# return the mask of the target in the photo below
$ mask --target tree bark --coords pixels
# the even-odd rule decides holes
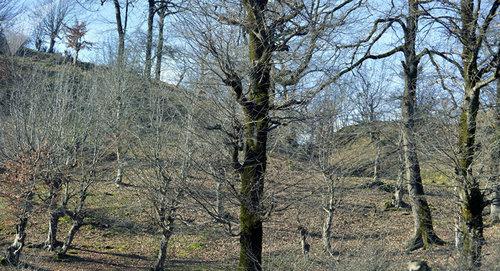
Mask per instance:
[[[117,56],[117,64],[120,68],[124,63],[125,51],[125,35],[126,23],[125,21],[125,26],[123,25],[122,20],[121,11],[121,7],[119,1],[120,0],[113,0],[114,5],[115,9],[115,17],[117,28],[118,37]],[[125,17],[127,17],[128,7],[128,0],[125,1],[127,1],[126,6]]]
[[[472,167],[475,149],[476,118],[479,107],[479,90],[474,89],[475,82],[471,82],[466,79],[465,86],[465,95],[459,125],[459,161],[457,181],[458,186],[457,189],[459,200],[459,218],[460,250],[468,270],[474,270],[480,267],[481,263],[481,255],[482,245],[484,241],[482,212],[485,206],[484,197],[480,189],[479,182],[477,178],[473,176]]]
[[[459,36],[462,46],[461,58],[463,67],[462,74],[464,81],[464,94],[458,132],[459,158],[457,169],[457,187],[459,211],[458,230],[460,241],[460,250],[465,270],[476,270],[480,268],[482,248],[484,241],[482,212],[486,204],[478,178],[474,176],[472,167],[475,155],[476,119],[480,104],[480,95],[481,87],[485,85],[481,80],[483,74],[478,67],[479,52],[486,38],[484,36],[500,5],[500,1],[494,1],[491,6],[488,17],[484,20],[483,25],[479,25],[478,16],[476,15],[475,0],[462,0],[459,7],[461,26],[459,30]],[[498,58],[499,51],[493,59]],[[498,77],[498,69],[494,75]],[[481,8],[478,3],[477,9]]]
[[[422,182],[414,132],[416,97],[419,58],[417,57],[415,49],[416,43],[416,35],[418,27],[418,19],[419,13],[417,0],[409,0],[409,10],[406,28],[404,32],[405,40],[403,51],[405,59],[403,63],[405,86],[402,104],[402,116],[403,126],[402,133],[406,178],[409,182],[408,187],[414,219],[414,235],[407,248],[409,252],[420,248],[427,248],[432,244],[443,244],[443,241],[434,233],[431,211],[426,199]]]
[[[159,17],[158,24],[158,36],[156,52],[155,78],[156,80],[160,80],[161,78],[162,58],[163,58],[164,36],[164,26],[166,14],[166,8],[161,8],[158,13]]]
[[[167,259],[168,245],[170,238],[172,234],[169,230],[164,230],[160,244],[158,255],[155,265],[153,268],[154,271],[163,271],[165,267],[165,264]]]
[[[118,146],[115,153],[116,155],[116,165],[117,169],[116,170],[115,185],[117,186],[121,186],[123,183],[123,170],[122,155],[122,151],[120,147]],[[118,139],[116,144],[120,144],[122,140]],[[119,111],[121,110],[120,108]]]
[[[21,253],[22,249],[24,248],[26,236],[26,231],[28,220],[28,216],[24,216],[19,219],[19,223],[16,227],[16,233],[14,241],[6,250],[6,263],[9,265],[16,266],[19,264],[19,260]]]
[[[407,203],[403,201],[404,192],[405,178],[405,169],[404,156],[402,148],[402,137],[400,137],[400,140],[398,144],[398,153],[399,163],[398,176],[395,191],[393,197],[393,201],[392,203],[395,208],[400,209],[407,209],[411,207],[407,204]]]
[[[79,51],[81,51],[77,49],[76,51],[75,49],[75,55],[73,59],[73,65],[77,65],[79,55]]]
[[[372,132],[372,142],[374,142],[376,149],[376,154],[374,162],[373,182],[376,183],[380,182],[380,165],[381,149],[381,145],[379,136],[377,131],[373,131],[375,132]]]
[[[66,255],[67,252],[70,247],[75,236],[83,224],[82,221],[78,220],[74,220],[72,225],[68,233],[65,241],[61,249],[58,253],[59,256],[63,256]]]
[[[155,11],[155,1],[153,0],[147,0],[148,2],[148,6],[147,27],[146,52],[145,61],[144,74],[147,78],[151,78],[152,60],[152,55],[153,33],[153,27]]]
[[[52,34],[50,37],[49,46],[47,52],[50,53],[54,53],[55,42],[55,38]]]
[[[243,94],[241,90],[236,93],[243,107],[245,120],[244,131],[244,160],[241,171],[241,191],[240,224],[240,253],[238,271],[262,271],[262,252],[263,230],[261,212],[261,202],[264,186],[264,178],[267,162],[267,142],[269,123],[269,102],[271,46],[265,19],[265,11],[268,0],[242,0],[243,4],[246,10],[246,19],[249,26],[248,32],[249,38],[249,60],[251,67],[248,99],[241,99]]]
[[[49,222],[48,227],[47,239],[44,245],[45,249],[52,251],[56,248],[58,244],[57,237],[57,233],[59,218],[65,214],[60,210],[58,209],[58,205],[59,193],[61,188],[62,182],[60,179],[56,178],[50,182],[50,200],[48,208],[49,208],[50,214]]]
[[[326,215],[322,230],[322,237],[323,247],[325,251],[326,252],[333,257],[334,253],[332,247],[332,240],[333,238],[332,233],[334,213],[335,208],[334,203],[334,185],[333,181],[331,181],[330,186],[329,197],[328,202],[324,209],[326,213]]]
[[[58,223],[59,219],[63,216],[63,213],[57,210],[55,210],[50,213],[49,225],[48,230],[47,239],[45,243],[45,249],[46,249],[50,251],[54,251],[60,244],[57,240]]]
[[[490,214],[491,220],[493,224],[500,223],[500,185],[498,179],[499,179],[500,165],[500,77],[495,81],[497,82],[496,91],[496,112],[495,133],[493,143],[493,148],[491,156],[490,182],[493,188],[493,196],[491,201],[490,210]]]

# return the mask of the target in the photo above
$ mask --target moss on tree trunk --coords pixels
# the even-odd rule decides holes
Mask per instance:
[[[262,270],[262,246],[263,232],[261,212],[261,202],[264,186],[264,177],[267,161],[267,140],[269,124],[269,101],[271,45],[265,24],[264,13],[267,1],[261,0],[243,0],[247,15],[247,21],[249,26],[249,58],[251,69],[249,91],[247,99],[241,102],[243,106],[245,118],[244,133],[244,159],[241,171],[241,192],[240,225],[240,253],[238,270],[244,271]]]

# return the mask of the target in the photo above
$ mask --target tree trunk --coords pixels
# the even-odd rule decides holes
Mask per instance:
[[[216,184],[216,207],[217,215],[224,217],[225,216],[225,212],[223,204],[223,202],[221,194],[221,182],[217,181]]]
[[[19,219],[19,223],[16,227],[16,233],[14,241],[6,250],[6,263],[9,265],[16,266],[18,265],[21,252],[24,247],[25,243],[27,223],[28,223],[28,216],[24,216]]]
[[[269,123],[269,101],[271,48],[270,39],[265,19],[265,11],[268,0],[243,0],[247,15],[248,28],[249,63],[251,67],[248,99],[242,99],[242,90],[237,93],[238,98],[243,106],[245,120],[244,131],[244,160],[241,171],[241,195],[240,220],[240,253],[238,271],[261,271],[263,234],[261,202],[264,186],[264,178],[267,162],[267,142]]]
[[[380,138],[378,132],[379,131],[372,131],[371,134],[371,139],[373,144],[374,142],[376,149],[376,155],[374,160],[373,177],[373,183],[377,184],[376,183],[380,182],[380,165],[381,147]]]
[[[165,16],[166,8],[161,8],[158,13],[159,17],[158,24],[158,36],[156,52],[156,58],[155,75],[155,79],[160,81],[161,77],[162,59],[163,58],[164,36],[164,30]]]
[[[58,246],[57,236],[58,222],[60,217],[64,214],[61,210],[58,210],[58,204],[59,194],[61,187],[62,183],[60,179],[56,178],[50,182],[50,201],[48,207],[50,211],[50,215],[48,227],[47,239],[44,245],[45,249],[52,251]]]
[[[66,255],[67,252],[70,247],[75,236],[81,227],[83,223],[80,220],[76,219],[78,220],[74,220],[72,225],[68,233],[65,241],[61,249],[58,254],[59,256],[63,256]]]
[[[307,241],[307,237],[309,234],[309,233],[306,227],[300,226],[299,228],[299,232],[301,236],[301,247],[304,258],[306,261],[308,258],[308,254],[310,250],[310,245]]]
[[[168,245],[170,237],[172,236],[171,232],[167,230],[163,232],[162,238],[160,242],[160,246],[157,259],[155,265],[153,269],[155,271],[163,271],[164,269],[167,258]]]
[[[493,187],[494,193],[491,202],[490,211],[491,220],[493,224],[500,223],[500,185],[498,179],[499,179],[500,165],[500,77],[495,81],[497,82],[496,101],[496,112],[495,133],[494,137],[493,148],[491,156],[491,167],[490,171],[491,173],[490,182]]]
[[[153,28],[155,9],[155,0],[148,0],[148,6],[147,27],[146,52],[145,60],[144,75],[148,78],[152,77],[151,76],[152,62],[152,54],[153,32]]]
[[[57,235],[59,218],[63,216],[63,213],[58,210],[55,210],[50,213],[49,225],[48,230],[47,239],[45,243],[45,249],[49,250],[50,251],[54,251],[60,244],[58,240],[57,242]]]
[[[52,35],[50,36],[49,47],[47,51],[49,53],[54,53],[55,41],[55,37],[53,37]]]
[[[431,211],[426,199],[422,182],[414,132],[416,97],[419,58],[417,57],[415,49],[418,19],[419,13],[417,0],[409,0],[409,14],[407,20],[407,25],[405,31],[405,42],[403,52],[406,60],[403,62],[405,85],[404,93],[402,103],[402,115],[403,127],[402,131],[404,158],[406,177],[409,183],[408,188],[414,219],[414,235],[407,248],[409,252],[420,248],[427,248],[432,244],[441,244],[445,243],[434,233]]]
[[[402,137],[400,137],[400,139],[398,143],[398,151],[399,165],[397,181],[395,191],[393,196],[393,200],[392,204],[395,208],[400,209],[406,209],[410,208],[409,204],[403,201],[404,194],[405,178],[405,171],[404,154],[402,148]]]
[[[325,221],[323,225],[322,232],[322,240],[324,249],[329,255],[333,256],[334,254],[332,247],[332,238],[333,240],[332,231],[333,225],[334,203],[334,194],[333,187],[331,187],[330,191],[329,200],[326,207],[324,209],[325,213],[326,211],[326,216]]]
[[[73,59],[73,65],[77,65],[79,54],[79,50],[76,50],[75,53],[75,55]]]
[[[479,91],[472,88],[475,83],[466,82],[466,94],[462,110],[459,127],[459,136],[460,156],[457,180],[458,187],[457,189],[459,200],[459,231],[461,242],[460,250],[467,269],[465,270],[475,270],[481,266],[481,251],[484,240],[483,233],[483,225],[482,212],[485,206],[484,197],[480,188],[478,179],[473,176],[472,165],[474,156],[476,125],[476,119],[479,106]]]
[[[122,23],[121,11],[121,7],[119,1],[120,0],[113,0],[114,5],[115,9],[115,17],[117,28],[118,37],[117,58],[117,64],[120,68],[124,64],[125,50],[125,28]],[[128,9],[128,3],[126,5],[126,10],[127,8]],[[126,18],[127,14],[125,14]],[[127,10],[126,13],[129,11]]]
[[[492,224],[495,224],[500,223],[500,185],[497,184],[495,189],[493,198],[491,202],[491,206],[490,208],[491,212],[490,213]]]
[[[122,157],[122,152],[120,147],[117,147],[116,150],[116,168],[117,166],[116,172],[115,183],[117,186],[121,186],[123,183],[123,172]],[[120,144],[121,140],[118,140],[117,144]]]
[[[376,149],[376,155],[374,163],[374,169],[373,182],[376,183],[380,181],[380,164],[381,148],[379,145],[378,141],[376,144],[377,151]]]

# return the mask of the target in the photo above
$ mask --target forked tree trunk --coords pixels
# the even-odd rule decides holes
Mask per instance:
[[[161,72],[163,55],[164,39],[164,26],[166,14],[166,8],[161,8],[158,12],[159,19],[158,22],[158,36],[156,52],[155,78],[156,80],[160,80],[161,78]]]
[[[87,191],[88,187],[89,186],[83,187],[80,192],[78,205],[73,213],[67,209],[65,212],[73,221],[72,225],[69,231],[65,241],[61,249],[58,254],[60,256],[64,256],[67,252],[71,245],[75,236],[84,224],[84,215],[83,211],[85,202],[88,195]]]
[[[419,57],[417,57],[415,49],[416,45],[416,35],[418,27],[419,5],[417,0],[409,0],[409,10],[405,32],[405,42],[403,50],[405,61],[403,62],[405,86],[402,104],[402,115],[403,127],[402,131],[403,145],[406,178],[409,183],[408,188],[414,219],[414,236],[408,245],[407,250],[412,251],[421,248],[427,248],[432,244],[441,244],[445,243],[434,233],[431,211],[426,199],[422,182],[420,171],[420,167],[417,153],[414,128],[416,103],[416,96],[418,72]]]
[[[267,142],[269,123],[269,99],[270,77],[270,61],[272,50],[268,30],[265,19],[267,0],[242,0],[247,14],[246,18],[249,26],[248,32],[249,63],[251,67],[249,88],[247,100],[241,99],[243,94],[241,89],[236,93],[243,107],[245,120],[244,131],[244,159],[241,171],[241,192],[240,223],[240,251],[238,271],[262,271],[262,250],[263,232],[261,202],[264,186],[264,178],[267,162]]]

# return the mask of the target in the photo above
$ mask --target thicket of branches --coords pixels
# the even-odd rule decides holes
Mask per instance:
[[[385,2],[374,0],[260,0],[174,1],[158,0],[46,1],[31,12],[14,1],[0,0],[0,138],[0,195],[11,218],[16,221],[16,238],[6,249],[3,264],[19,266],[30,222],[39,213],[47,214],[47,238],[36,245],[64,258],[81,229],[92,222],[88,199],[101,184],[133,189],[158,235],[158,254],[153,270],[166,269],[168,245],[178,226],[194,223],[188,212],[196,209],[211,219],[211,227],[221,227],[226,234],[240,238],[238,270],[263,270],[264,226],[275,214],[299,205],[311,208],[309,197],[322,198],[321,237],[326,256],[341,257],[334,250],[333,223],[338,208],[349,194],[343,185],[353,177],[370,177],[365,187],[386,187],[382,179],[396,179],[387,209],[412,209],[415,233],[406,246],[407,252],[445,244],[434,228],[435,222],[424,189],[422,165],[427,162],[450,180],[443,189],[451,190],[455,204],[455,243],[460,259],[460,270],[479,270],[483,256],[484,236],[484,209],[490,205],[491,223],[500,221],[499,147],[500,35],[499,0],[425,1],[414,0]],[[81,20],[68,27],[80,9],[91,14],[108,5],[114,12],[105,14],[116,30],[117,40],[106,45],[90,42],[91,23]],[[67,52],[59,66],[19,65],[21,57],[53,54],[65,39],[74,56]],[[321,191],[301,192],[307,179],[286,175],[277,161],[294,161],[309,177],[320,181]],[[22,16],[36,16],[31,38],[13,46],[13,29]],[[86,67],[78,60],[83,49],[105,52],[106,63]],[[306,258],[310,249],[308,228],[297,214],[302,251]],[[142,18],[147,30],[130,31],[131,18]],[[64,217],[70,218],[71,226],[62,240],[59,222]]]

